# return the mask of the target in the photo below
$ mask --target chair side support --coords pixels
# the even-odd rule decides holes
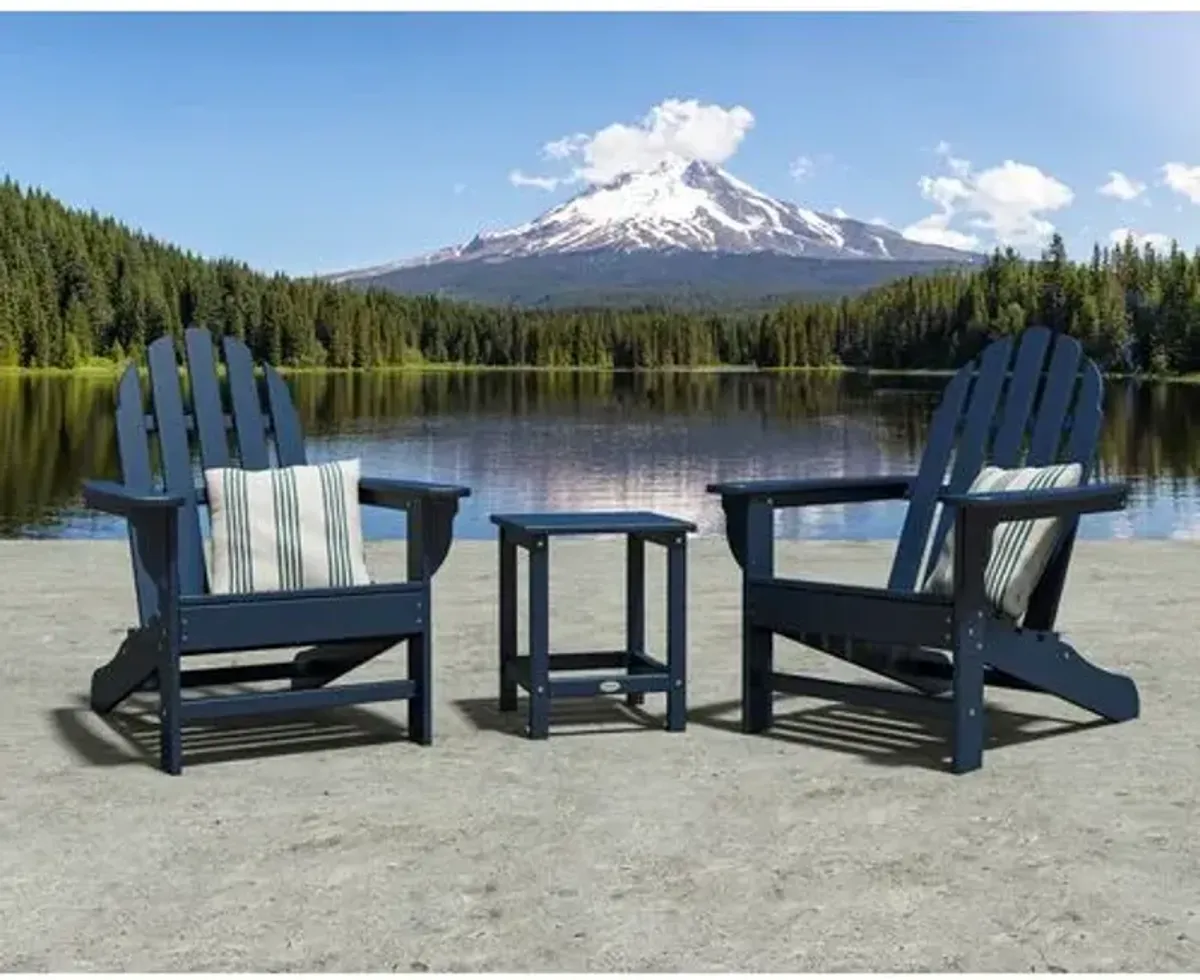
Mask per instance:
[[[768,539],[773,538],[773,513],[775,509],[904,499],[914,479],[912,475],[884,476],[797,480],[781,479],[716,483],[707,486],[707,492],[720,495],[726,519],[726,541],[738,565],[746,571],[749,542],[754,537],[765,533]],[[749,518],[750,509],[762,506],[768,514],[765,523],[758,522],[754,531]]]

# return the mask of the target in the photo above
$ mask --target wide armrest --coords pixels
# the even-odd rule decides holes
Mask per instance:
[[[983,517],[990,523],[1050,518],[1075,517],[1083,514],[1121,510],[1126,506],[1129,489],[1127,484],[1113,483],[1109,484],[1092,484],[1079,487],[1038,489],[978,494],[947,494],[940,498],[943,503]]]
[[[714,483],[707,486],[707,492],[720,494],[725,502],[764,502],[775,508],[780,508],[904,499],[914,479],[914,475],[892,475],[888,476],[803,479],[775,479]]]
[[[184,505],[183,496],[136,491],[111,481],[88,480],[83,482],[83,500],[87,507],[117,516],[128,518],[151,512],[159,512],[176,509]]]
[[[359,483],[359,498],[362,505],[401,508],[414,501],[455,501],[470,495],[470,488],[453,485],[368,477],[361,477]]]

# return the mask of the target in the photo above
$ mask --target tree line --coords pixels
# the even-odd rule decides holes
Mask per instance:
[[[6,178],[0,186],[0,366],[73,368],[91,362],[139,357],[148,342],[163,334],[179,335],[186,324],[243,337],[257,357],[285,367],[365,368],[430,363],[501,366],[649,368],[722,364],[768,367],[844,366],[901,369],[949,368],[972,356],[990,338],[1038,323],[1071,333],[1106,370],[1165,375],[1200,371],[1200,250],[1190,256],[1174,246],[1165,254],[1127,241],[1114,249],[1095,247],[1089,262],[1071,262],[1058,235],[1036,261],[999,249],[979,266],[903,278],[850,299],[788,302],[766,312],[707,312],[666,308],[545,310],[488,307],[442,299],[358,290],[317,279],[262,275],[231,259],[208,260],[130,229],[110,217],[65,207],[50,195]]]

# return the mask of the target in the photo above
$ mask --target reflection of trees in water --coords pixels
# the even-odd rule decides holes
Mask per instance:
[[[1106,424],[1101,443],[1100,453],[1103,471],[1115,474],[1130,474],[1165,483],[1172,492],[1179,493],[1187,490],[1187,481],[1200,474],[1200,388],[1189,385],[1140,385],[1129,382],[1109,385],[1106,400]]]
[[[11,535],[32,524],[53,525],[55,512],[76,497],[82,479],[92,475],[112,477],[116,474],[115,429],[113,414],[113,386],[111,381],[81,378],[0,377],[0,534]]]
[[[312,435],[379,432],[388,421],[417,417],[549,417],[569,423],[573,419],[602,423],[652,423],[657,418],[754,419],[763,429],[815,420],[859,427],[888,455],[918,456],[923,447],[930,415],[946,379],[937,377],[873,377],[817,373],[761,374],[752,373],[448,372],[425,373],[303,374],[288,378],[304,427]],[[114,383],[109,379],[0,377],[0,534],[13,535],[36,524],[52,530],[58,513],[77,502],[79,485],[88,476],[115,476],[117,469],[113,413]],[[1200,387],[1113,381],[1107,387],[1105,428],[1100,449],[1103,475],[1145,477],[1150,488],[1173,493],[1193,492],[1190,483],[1200,472]]]
[[[307,432],[330,434],[345,431],[362,423],[403,417],[471,414],[496,417],[548,414],[558,417],[649,421],[667,414],[715,418],[756,415],[763,425],[839,416],[870,428],[884,450],[914,457],[922,452],[932,411],[947,378],[936,376],[869,376],[814,372],[770,374],[738,372],[662,373],[548,372],[299,375],[290,379]],[[1106,390],[1106,423],[1100,446],[1101,470],[1105,475],[1142,477],[1182,488],[1200,473],[1200,387],[1111,381]]]
[[[870,388],[861,379],[830,374],[772,375],[735,372],[683,372],[437,372],[417,374],[306,374],[289,377],[300,416],[311,432],[341,432],[348,423],[420,415],[451,415],[522,416],[543,414],[609,417],[624,414],[644,420],[663,415],[715,416],[756,413],[772,418],[796,419],[844,413],[862,414],[870,411]]]

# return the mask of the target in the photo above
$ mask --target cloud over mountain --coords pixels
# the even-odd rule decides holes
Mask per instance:
[[[565,184],[609,182],[624,173],[650,170],[670,160],[699,161],[719,165],[732,157],[755,122],[753,114],[743,106],[724,107],[691,99],[669,98],[651,108],[641,120],[633,124],[615,122],[592,133],[577,133],[552,140],[543,146],[541,156],[547,163],[570,166],[567,174],[530,176],[517,169],[510,173],[510,181],[515,185],[551,190]]]

